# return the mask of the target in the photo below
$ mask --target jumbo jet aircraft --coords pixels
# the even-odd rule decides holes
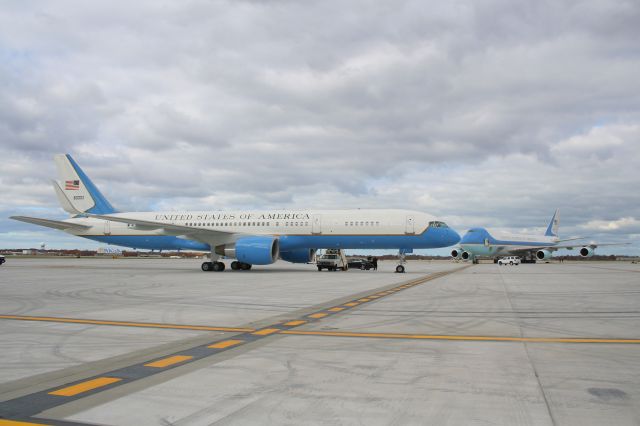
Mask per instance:
[[[560,219],[559,210],[556,210],[550,222],[544,235],[520,234],[513,234],[481,228],[470,228],[460,241],[460,248],[453,249],[451,253],[453,258],[465,260],[472,260],[473,264],[478,262],[478,257],[492,257],[497,263],[498,257],[512,255],[521,256],[524,263],[534,263],[538,260],[546,260],[550,258],[553,252],[559,249],[565,249],[572,250],[577,247],[581,247],[578,254],[583,257],[590,257],[594,255],[594,251],[598,246],[613,245],[623,245],[621,244],[597,244],[593,243],[585,244],[559,244],[563,242],[585,239],[583,238],[559,239],[558,232]]]
[[[273,263],[279,258],[292,263],[305,263],[310,261],[318,248],[360,249],[399,249],[399,263],[395,272],[404,272],[404,255],[416,249],[441,248],[456,244],[460,239],[459,235],[444,223],[425,213],[407,210],[371,210],[367,209],[347,210],[312,210],[216,211],[127,212],[118,212],[101,193],[70,155],[60,154],[54,157],[60,181],[52,181],[60,205],[73,217],[62,221],[13,215],[12,219],[57,229],[78,236],[105,243],[134,248],[175,250],[184,249],[210,252],[211,261],[202,263],[202,271],[223,271],[225,266],[220,257],[236,259],[230,265],[232,270],[250,269],[252,265],[264,265]]]

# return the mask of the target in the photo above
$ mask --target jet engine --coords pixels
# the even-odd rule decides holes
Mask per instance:
[[[594,249],[590,247],[582,247],[579,252],[581,257],[590,257],[594,255]]]
[[[277,238],[269,236],[252,236],[250,237],[244,237],[240,238],[233,244],[222,245],[215,248],[217,254],[237,259],[238,261],[249,264],[261,265],[272,264],[278,259],[279,253],[279,242]]]
[[[552,254],[549,250],[540,250],[536,252],[536,258],[539,260],[545,260],[551,258]]]
[[[460,248],[456,248],[451,251],[451,256],[455,259],[460,259],[462,255],[462,251]]]
[[[307,263],[313,260],[317,249],[303,248],[305,249],[296,249],[284,251],[280,251],[280,258],[286,261],[293,263]]]
[[[471,257],[470,253],[466,251],[465,251],[461,253],[461,258],[464,260],[469,260]]]

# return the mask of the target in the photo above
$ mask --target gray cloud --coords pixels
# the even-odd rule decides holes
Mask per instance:
[[[456,226],[492,225],[519,229],[543,224],[556,206],[562,207],[566,232],[583,232],[585,224],[639,218],[640,200],[630,188],[638,187],[638,138],[640,81],[637,77],[640,7],[635,1],[592,2],[467,1],[447,3],[410,1],[388,4],[377,2],[259,2],[191,1],[178,3],[144,2],[113,2],[82,5],[65,0],[52,4],[30,1],[9,3],[0,12],[0,140],[4,163],[0,181],[6,191],[0,203],[2,217],[40,207],[60,216],[47,181],[55,175],[51,154],[70,151],[111,200],[122,209],[306,207],[415,207],[447,217]],[[0,219],[0,238],[7,233],[31,228]]]

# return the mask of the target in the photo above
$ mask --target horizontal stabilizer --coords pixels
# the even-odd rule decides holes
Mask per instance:
[[[47,227],[61,230],[72,229],[81,230],[85,230],[91,228],[90,226],[67,222],[48,219],[36,218],[24,216],[11,216],[10,218],[15,220]]]

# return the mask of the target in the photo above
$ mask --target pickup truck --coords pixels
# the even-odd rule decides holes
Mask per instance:
[[[4,262],[5,263],[6,260],[4,256],[0,255],[0,264],[1,266]]]

